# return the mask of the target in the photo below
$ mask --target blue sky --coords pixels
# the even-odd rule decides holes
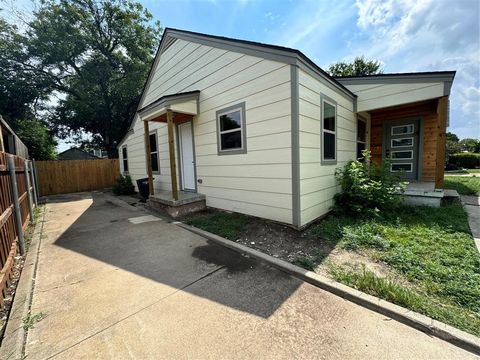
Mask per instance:
[[[471,137],[480,138],[480,0],[348,0],[340,1],[323,0],[309,1],[281,0],[272,1],[246,0],[139,0],[163,26],[279,45],[296,48],[302,51],[320,66],[326,68],[330,64],[339,60],[349,60],[360,55],[379,60],[383,63],[385,72],[405,72],[447,70],[457,70],[451,95],[450,124],[449,130],[457,134],[460,138]],[[19,0],[24,3],[30,0]]]

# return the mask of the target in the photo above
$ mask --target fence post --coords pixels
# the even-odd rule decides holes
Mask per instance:
[[[38,205],[38,199],[41,195],[39,186],[38,181],[36,167],[36,163],[34,158],[32,161],[32,177],[34,185],[35,197],[35,204]]]
[[[35,207],[38,206],[38,199],[37,188],[35,179],[34,170],[33,161],[29,161],[29,165],[30,177],[33,193],[33,201],[35,205]]]
[[[24,242],[22,221],[19,200],[17,184],[15,163],[13,155],[8,155],[8,165],[10,176],[12,188],[12,195],[14,206],[16,224],[20,254],[23,255],[25,251]]]
[[[33,205],[31,188],[29,170],[29,161],[25,159],[24,162],[24,167],[27,191],[28,206],[30,219],[30,223],[33,223]]]

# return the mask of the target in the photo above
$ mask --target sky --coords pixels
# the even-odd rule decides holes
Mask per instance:
[[[450,97],[450,131],[462,138],[471,137],[480,138],[480,0],[318,0],[314,1],[284,0],[258,1],[254,0],[139,0],[163,26],[290,47],[298,49],[324,69],[334,62],[351,60],[356,56],[363,56],[383,62],[384,73],[457,70]],[[62,143],[59,148],[69,147]]]

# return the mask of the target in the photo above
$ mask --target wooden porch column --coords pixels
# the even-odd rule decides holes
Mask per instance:
[[[173,115],[171,110],[167,110],[167,115],[168,137],[169,149],[170,167],[171,177],[172,191],[172,195],[174,200],[178,200],[178,191],[177,182],[176,169],[175,152],[175,148],[173,128]]]
[[[436,158],[435,181],[435,189],[443,189],[444,185],[444,171],[445,167],[446,147],[446,134],[448,111],[448,95],[443,97],[439,98],[437,108],[437,114],[438,118],[437,123],[437,137]]]
[[[154,195],[153,178],[151,159],[150,137],[149,130],[149,126],[148,121],[143,121],[144,123],[144,133],[145,151],[146,161],[147,171],[149,190],[150,195]]]

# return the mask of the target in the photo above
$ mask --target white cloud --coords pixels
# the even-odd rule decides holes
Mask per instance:
[[[383,61],[386,65],[386,72],[452,70],[458,70],[451,95],[451,130],[458,133],[461,137],[480,137],[480,30],[479,26],[480,12],[479,2],[475,0],[462,0],[453,2],[445,0],[355,0],[358,11],[357,25],[360,32],[357,40],[350,43],[350,51],[352,55],[362,54]]]

